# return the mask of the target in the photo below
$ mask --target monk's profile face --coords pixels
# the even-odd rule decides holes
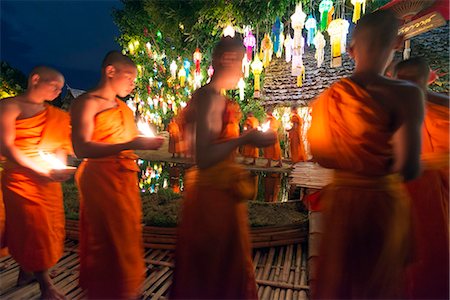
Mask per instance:
[[[135,86],[135,82],[137,75],[137,70],[135,66],[126,64],[115,64],[117,65],[107,67],[106,73],[110,81],[112,87],[115,91],[118,96],[123,97],[127,96],[134,90]]]
[[[64,78],[58,74],[42,76],[35,74],[32,79],[32,87],[34,92],[40,95],[45,100],[51,101],[58,97],[64,85]]]

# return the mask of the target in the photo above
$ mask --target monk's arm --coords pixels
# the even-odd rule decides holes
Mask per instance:
[[[395,162],[394,167],[394,171],[399,171],[405,181],[413,180],[420,175],[421,130],[424,117],[424,98],[422,93],[417,87],[409,87],[407,92],[404,93],[407,102],[402,103],[401,108],[404,122],[394,136]]]
[[[23,154],[21,150],[16,147],[14,143],[16,136],[15,128],[15,124],[16,120],[20,113],[20,109],[16,104],[12,103],[6,103],[7,100],[2,100],[6,102],[0,105],[0,132],[3,134],[0,134],[0,146],[1,154],[9,160],[17,163],[22,166],[30,169],[41,175],[48,176],[49,170],[42,167],[38,165],[31,159],[27,156]]]
[[[448,107],[450,106],[450,98],[446,95],[434,92],[430,90],[428,90],[426,96],[427,101],[428,101],[437,105]]]

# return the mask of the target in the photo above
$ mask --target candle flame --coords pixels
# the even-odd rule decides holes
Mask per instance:
[[[288,123],[286,123],[284,127],[285,127],[285,130],[291,130],[293,126],[294,125],[290,122]]]
[[[39,151],[39,154],[42,159],[50,165],[52,169],[66,169],[67,167],[64,163],[53,154],[49,153],[45,153],[41,151]]]
[[[261,126],[261,131],[263,132],[267,132],[270,128],[270,121],[268,121]]]
[[[144,136],[149,137],[155,137],[155,135],[151,128],[150,127],[147,123],[141,120],[139,120],[137,124],[138,129]]]

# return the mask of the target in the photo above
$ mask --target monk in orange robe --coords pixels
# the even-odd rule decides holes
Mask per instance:
[[[382,76],[385,68],[392,58],[395,49],[402,45],[402,38],[398,36],[398,22],[393,12],[381,10],[365,16],[359,20],[353,33],[349,51],[357,66],[351,77],[342,79],[321,94],[312,105],[312,121],[308,136],[314,160],[324,167],[335,169],[334,181],[321,191],[320,200],[323,204],[324,224],[317,274],[317,284],[312,287],[312,297],[318,299],[389,299],[402,297],[404,272],[411,254],[410,205],[402,181],[415,179],[420,173],[420,129],[423,118],[423,95],[419,88],[406,82],[390,80]]]
[[[181,134],[180,129],[174,118],[173,118],[169,124],[167,129],[169,133],[169,150],[168,148],[169,153],[172,153],[172,158],[174,158],[176,154],[178,158],[179,156],[180,158],[181,150]]]
[[[253,181],[249,173],[235,162],[236,148],[249,143],[263,147],[275,143],[275,137],[272,131],[265,133],[255,130],[249,131],[242,136],[228,135],[233,132],[225,129],[233,117],[229,112],[234,110],[235,103],[228,100],[221,93],[221,89],[234,89],[241,76],[241,62],[244,51],[241,40],[229,37],[223,37],[214,50],[212,63],[215,71],[210,83],[195,92],[185,112],[186,122],[193,125],[195,155],[195,166],[185,173],[185,188],[175,256],[175,269],[170,298],[175,299],[257,299],[256,284],[252,264],[246,199],[251,199],[255,191]]]
[[[306,161],[307,159],[306,151],[305,150],[302,135],[303,122],[302,118],[298,115],[297,108],[292,106],[291,111],[292,115],[291,116],[290,121],[293,127],[288,131],[289,135],[291,158],[292,163],[296,163],[302,161]]]
[[[62,171],[53,170],[51,165],[39,156],[42,153],[55,155],[64,162],[68,153],[72,152],[70,137],[70,119],[67,113],[44,102],[55,98],[59,95],[64,84],[64,77],[57,71],[47,67],[42,66],[32,69],[28,79],[28,88],[23,94],[16,97],[5,99],[0,102],[0,143],[1,153],[6,159],[1,177],[2,181],[1,185],[6,214],[6,241],[10,253],[20,266],[21,270],[18,281],[19,286],[32,280],[31,274],[39,281],[42,299],[64,299],[63,295],[54,286],[49,276],[48,269],[55,265],[62,255],[64,244],[65,231],[64,227],[65,223],[62,189],[59,181],[67,180],[71,175]]]
[[[251,145],[244,145],[243,148],[242,152],[244,159],[249,158],[253,160],[248,164],[252,165],[255,165],[256,161],[256,158],[260,157],[259,156],[259,149]],[[259,123],[258,119],[254,116],[252,112],[248,112],[246,122],[245,120],[244,127],[244,131],[255,129],[257,129],[259,125]]]
[[[281,173],[267,173],[265,177],[264,178],[264,197],[266,202],[277,202],[278,200],[279,193],[281,188]]]
[[[397,64],[395,68],[396,77],[410,81],[418,85],[426,96],[426,110],[424,123],[422,129],[422,158],[423,172],[422,176],[406,185],[409,191],[412,201],[412,221],[414,226],[415,248],[416,246],[414,261],[408,269],[408,279],[407,290],[410,299],[449,299],[449,217],[448,213],[449,195],[448,187],[449,157],[449,97],[428,90],[429,64],[422,58],[413,58]]]
[[[268,161],[266,165],[266,167],[271,167],[271,161],[274,160],[278,160],[278,164],[274,166],[277,167],[282,167],[281,153],[281,149],[278,137],[278,133],[277,135],[277,140],[275,144],[264,148],[264,156]],[[268,108],[267,113],[266,123],[269,122],[269,128],[276,133],[278,132],[279,126],[280,125],[278,120],[273,116],[273,110],[272,108]]]
[[[73,142],[75,154],[83,160],[76,174],[76,181],[80,194],[80,285],[87,290],[87,297],[93,299],[136,299],[140,294],[140,289],[145,277],[145,268],[141,221],[142,213],[137,174],[139,170],[136,164],[137,157],[132,150],[140,149],[144,150],[157,149],[162,145],[162,139],[139,136],[132,112],[125,103],[116,97],[126,97],[134,88],[137,69],[132,60],[118,52],[112,51],[107,54],[102,64],[102,75],[100,83],[95,89],[80,96],[73,104],[71,111],[73,127]]]

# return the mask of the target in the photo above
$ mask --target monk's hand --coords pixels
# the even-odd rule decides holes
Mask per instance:
[[[131,141],[130,142],[130,148],[134,150],[155,150],[159,149],[162,145],[164,141],[164,138],[159,136],[155,137],[138,136]]]
[[[244,144],[250,144],[257,147],[266,147],[275,144],[276,140],[276,134],[273,130],[269,130],[266,132],[259,131],[255,129],[252,129],[245,133],[242,137],[244,140]]]
[[[66,180],[70,179],[73,173],[71,172],[67,172],[67,170],[63,169],[51,169],[48,176],[51,180],[59,182],[68,181]]]

